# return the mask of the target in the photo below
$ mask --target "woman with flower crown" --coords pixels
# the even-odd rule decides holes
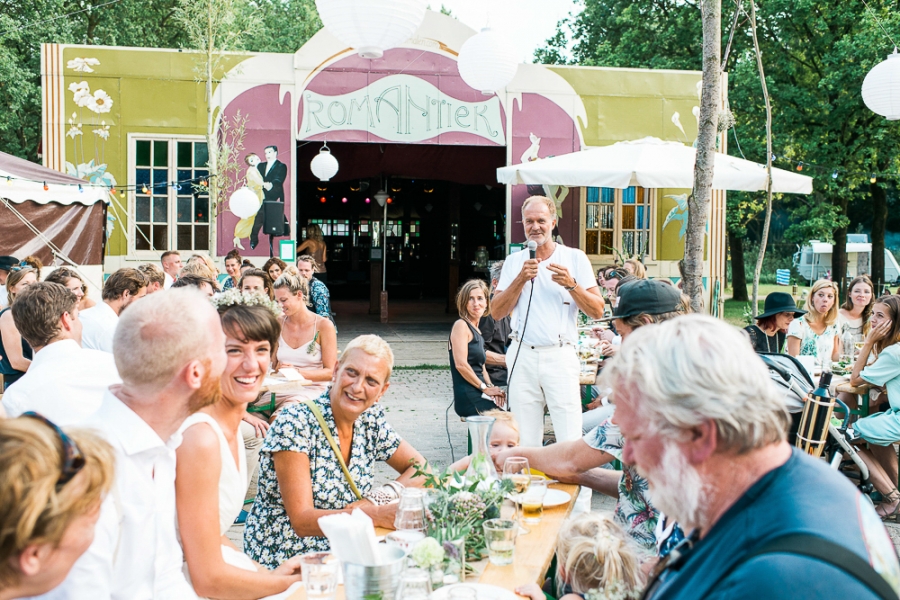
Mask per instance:
[[[218,401],[187,418],[180,429],[183,440],[177,451],[176,486],[177,523],[180,542],[184,551],[186,574],[199,597],[246,599],[286,596],[300,579],[299,561],[287,561],[273,571],[263,568],[231,544],[225,534],[241,510],[249,482],[243,438],[239,429],[248,405],[257,398],[270,365],[280,332],[275,304],[259,295],[229,291],[215,298],[226,339],[227,364],[220,381],[221,396]]]

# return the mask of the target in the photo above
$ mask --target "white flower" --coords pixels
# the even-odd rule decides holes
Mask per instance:
[[[76,92],[74,95],[73,99],[77,107],[87,107],[91,110],[93,110],[94,100],[93,96],[90,93],[88,89],[84,91]]]
[[[70,92],[77,93],[80,91],[89,91],[89,84],[85,81],[80,82],[76,83],[73,82],[68,88]]]
[[[113,102],[109,95],[103,89],[99,89],[94,92],[92,99],[92,104],[86,106],[95,113],[105,113],[110,112]]]
[[[76,136],[83,135],[82,124],[78,123],[79,124],[72,124],[70,128],[66,134],[67,137],[75,138]]]
[[[76,58],[67,62],[67,68],[73,69],[77,72],[85,72],[89,73],[94,71],[90,66],[96,66],[100,64],[99,60],[95,58]]]
[[[92,130],[93,133],[97,135],[104,140],[108,140],[110,133],[110,125],[105,125],[107,126],[100,127]]]

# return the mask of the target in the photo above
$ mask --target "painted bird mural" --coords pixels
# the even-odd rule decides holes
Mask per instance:
[[[685,238],[688,221],[688,193],[679,195],[665,195],[664,198],[670,198],[676,202],[676,206],[669,211],[663,224],[662,228],[663,232],[669,224],[677,221],[681,223],[679,234],[679,239]],[[705,234],[709,234],[709,223],[707,222],[705,230]]]

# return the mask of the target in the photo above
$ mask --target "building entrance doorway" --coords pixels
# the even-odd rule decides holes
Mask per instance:
[[[300,244],[313,225],[320,228],[328,248],[327,281],[333,299],[369,302],[371,312],[377,311],[377,300],[382,288],[383,256],[386,260],[386,287],[391,301],[445,300],[420,305],[449,307],[459,283],[473,277],[488,278],[486,271],[473,265],[479,247],[483,246],[492,260],[505,257],[505,188],[496,184],[496,168],[505,165],[505,147],[328,143],[340,166],[338,175],[330,182],[317,181],[309,171],[309,163],[321,147],[315,142],[298,146],[297,221]],[[382,208],[375,194],[383,189],[389,196]]]

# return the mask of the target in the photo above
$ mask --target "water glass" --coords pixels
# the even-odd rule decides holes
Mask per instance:
[[[522,510],[525,523],[535,524],[540,522],[543,514],[543,502],[548,488],[546,479],[538,478],[533,478],[528,489],[521,497]]]
[[[472,587],[462,584],[449,588],[448,595],[449,600],[477,600],[477,591]]]
[[[397,596],[398,600],[427,600],[431,594],[432,590],[430,574],[425,570],[418,568],[408,568],[402,575]]]
[[[504,566],[512,564],[514,555],[515,544],[518,531],[518,524],[515,520],[495,519],[485,520],[483,526],[486,546],[488,550],[490,563],[499,566]]]
[[[334,600],[338,582],[338,571],[341,565],[332,552],[317,552],[304,555],[300,557],[302,577],[308,598],[318,600]]]
[[[523,457],[508,457],[503,466],[503,478],[510,480],[513,484],[514,488],[510,496],[516,504],[516,513],[514,518],[518,523],[521,519],[518,511],[520,495],[528,489],[532,479],[529,462],[527,458]],[[529,533],[527,529],[522,528],[520,532],[524,534]]]
[[[409,553],[415,545],[421,540],[425,538],[425,533],[417,530],[398,530],[390,533],[385,536],[385,541],[387,545],[397,547]]]
[[[425,516],[424,493],[423,489],[413,488],[405,488],[402,492],[397,510],[395,515],[394,528],[398,530],[424,531],[425,527]]]

